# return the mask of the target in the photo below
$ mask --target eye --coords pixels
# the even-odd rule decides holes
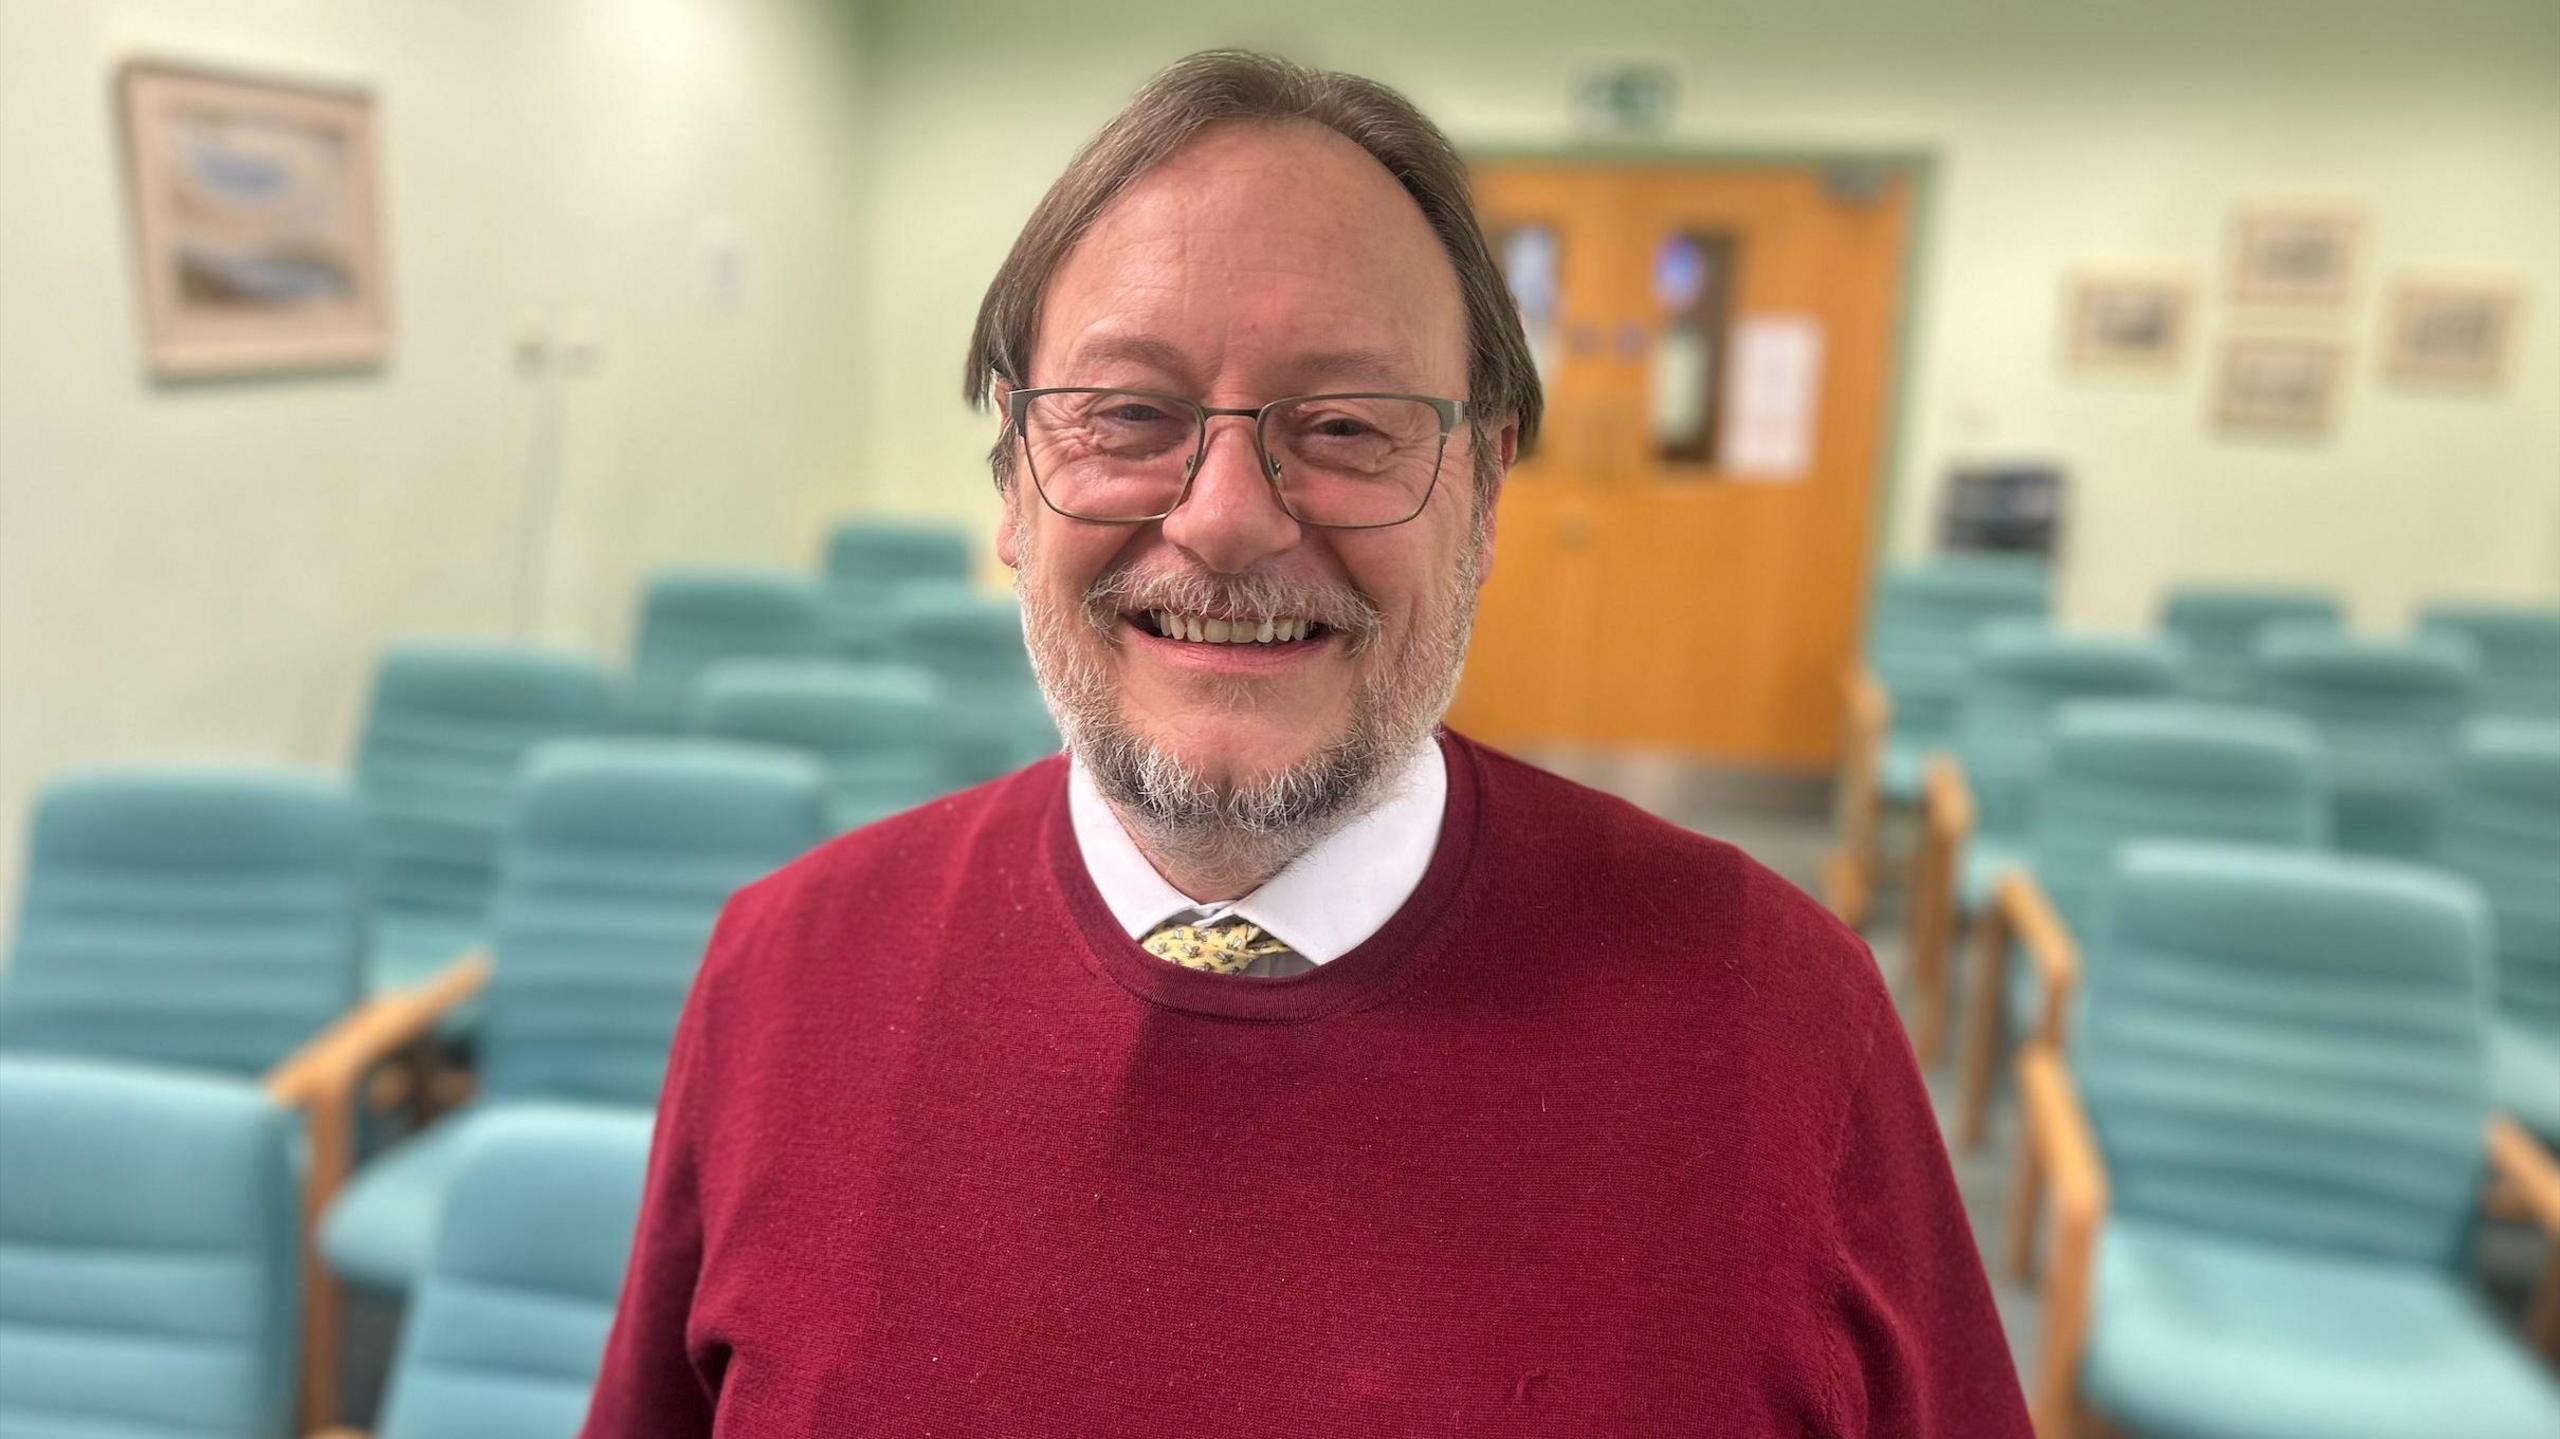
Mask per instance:
[[[1115,403],[1100,412],[1097,418],[1106,422],[1126,424],[1150,424],[1169,418],[1160,407],[1138,401],[1124,400]]]

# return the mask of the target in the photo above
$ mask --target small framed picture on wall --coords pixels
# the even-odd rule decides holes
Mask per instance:
[[[2223,429],[2239,433],[2306,439],[2324,436],[2333,424],[2344,368],[2344,348],[2335,341],[2315,338],[2249,338],[2230,339],[2224,347],[2214,414]]]
[[[157,376],[183,378],[374,365],[387,353],[390,324],[379,217],[373,103],[363,90],[260,78],[136,60],[119,70],[118,86],[148,368]]]
[[[2077,370],[2164,374],[2174,371],[2184,357],[2192,310],[2192,285],[2177,277],[2086,273],[2074,277],[2067,289],[2065,350],[2068,363]]]
[[[2361,214],[2350,206],[2260,205],[2243,207],[2234,223],[2231,280],[2233,302],[2243,305],[2329,308],[2344,305],[2354,287],[2360,257],[2363,224]]]
[[[2461,389],[2493,388],[2504,380],[2520,329],[2523,306],[2521,286],[2513,282],[2404,277],[2395,282],[2385,319],[2384,372],[2393,382]]]

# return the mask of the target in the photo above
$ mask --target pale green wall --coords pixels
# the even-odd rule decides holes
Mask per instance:
[[[1675,143],[1709,147],[1876,147],[1935,151],[1940,181],[1926,254],[1892,538],[1905,549],[1921,542],[1934,480],[1956,456],[2021,452],[2064,459],[2078,480],[2065,607],[2091,623],[2143,622],[2162,584],[2186,576],[2261,576],[2334,585],[2368,624],[2396,623],[2412,598],[2441,591],[2548,596],[2560,591],[2560,7],[2547,0],[2076,3],[1976,0],[1780,5],[1723,0],[1620,4],[1511,0],[1386,4],[1123,3],[1106,8],[1012,0],[962,6],[891,0],[870,8],[879,240],[870,277],[884,421],[872,454],[885,497],[987,519],[982,453],[992,430],[958,402],[958,364],[978,296],[1027,210],[1079,143],[1152,68],[1203,44],[1248,43],[1375,75],[1407,90],[1465,146],[1542,148],[1568,140],[1568,80],[1578,59],[1661,55],[1689,77]],[[2235,201],[2266,196],[2345,197],[2367,209],[2377,264],[2343,327],[2354,361],[2341,424],[2326,444],[2285,445],[2220,438],[2206,420],[2213,342],[2232,327],[2219,295],[2223,233]],[[2377,383],[2378,273],[2437,266],[2520,274],[2531,284],[2530,342],[2512,382],[2490,399],[2409,398]],[[2096,384],[2066,376],[2057,364],[2058,296],[2074,267],[2107,263],[2182,266],[2207,286],[2203,340],[2173,384]]]
[[[555,385],[560,508],[541,637],[619,654],[640,572],[677,558],[808,564],[822,517],[851,503],[868,346],[861,341],[861,45],[849,16],[806,0],[9,0],[0,10],[0,422],[0,902],[15,885],[27,802],[40,779],[71,765],[169,756],[342,763],[367,667],[386,640],[403,635],[504,636],[515,608],[515,560],[544,387]],[[161,388],[144,379],[110,95],[113,68],[138,53],[368,84],[378,99],[396,333],[391,363],[376,373]],[[554,381],[520,375],[511,356],[520,325],[548,317],[587,326],[602,342],[593,374]],[[743,309],[715,311],[701,248],[706,217],[728,217],[747,254]]]

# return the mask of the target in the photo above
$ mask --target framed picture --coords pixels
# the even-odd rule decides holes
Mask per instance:
[[[2332,423],[2344,368],[2344,349],[2333,340],[2303,338],[2235,338],[2226,343],[2216,403],[2217,419],[2226,430],[2307,438],[2325,435]]]
[[[2395,285],[2388,313],[2384,351],[2386,373],[2396,381],[2474,388],[2492,387],[2504,378],[2519,333],[2522,310],[2522,287],[2511,282],[2403,278]]]
[[[378,364],[388,351],[389,315],[380,232],[373,107],[366,92],[246,77],[138,60],[120,69],[118,85],[148,367],[158,376],[180,378]]]
[[[2190,322],[2192,286],[2176,278],[2094,274],[2075,277],[2067,296],[2066,356],[2074,368],[2165,373],[2174,369],[2184,355]]]
[[[2233,299],[2240,304],[2332,307],[2344,304],[2352,290],[2360,257],[2363,221],[2357,211],[2349,207],[2263,206],[2242,209],[2235,223],[2232,280]]]

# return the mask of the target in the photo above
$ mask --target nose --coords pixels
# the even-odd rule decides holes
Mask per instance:
[[[1254,441],[1251,419],[1232,416],[1211,416],[1199,467],[1181,504],[1161,522],[1164,537],[1214,572],[1233,575],[1293,548],[1301,539],[1301,528],[1280,505],[1276,490],[1261,468],[1261,453]]]

